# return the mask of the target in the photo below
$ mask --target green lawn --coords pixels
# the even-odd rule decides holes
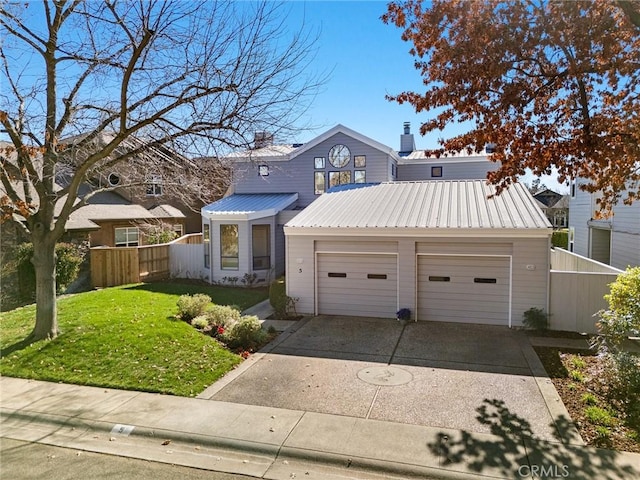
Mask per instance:
[[[30,332],[34,325],[35,309],[33,305],[0,314],[0,375],[87,385],[165,393],[186,396],[195,396],[239,363],[241,358],[225,349],[215,340],[198,332],[191,326],[174,318],[177,311],[176,302],[179,296],[186,293],[206,293],[218,304],[235,305],[242,310],[268,297],[266,289],[248,289],[169,283],[155,283],[123,286],[88,292],[58,299],[58,317],[61,333],[54,341],[42,341],[26,346],[21,342]]]

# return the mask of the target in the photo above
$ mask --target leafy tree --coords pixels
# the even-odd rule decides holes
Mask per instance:
[[[413,44],[410,53],[416,57],[415,66],[421,72],[426,89],[422,92],[404,92],[387,98],[393,101],[410,104],[419,112],[434,112],[433,117],[421,125],[422,135],[456,121],[475,121],[473,130],[442,142],[446,150],[480,150],[487,144],[496,144],[492,160],[501,162],[500,168],[488,176],[500,192],[530,168],[534,175],[550,174],[555,165],[561,183],[571,178],[581,177],[588,180],[582,188],[590,192],[601,191],[600,208],[605,215],[620,198],[629,205],[638,197],[640,184],[640,55],[639,2],[602,0],[574,1],[541,0],[497,1],[406,0],[390,2],[382,20],[403,29],[402,39]]]
[[[138,1],[45,0],[41,3],[4,2],[0,11],[0,56],[3,88],[0,97],[0,125],[12,143],[0,152],[0,212],[4,221],[14,221],[34,245],[33,263],[36,274],[36,320],[31,340],[57,336],[55,246],[71,213],[85,204],[92,194],[79,197],[80,189],[101,172],[105,176],[114,165],[149,160],[147,152],[166,148],[186,154],[215,155],[232,147],[246,146],[254,131],[265,130],[280,135],[288,134],[321,80],[309,69],[312,39],[302,31],[289,33],[284,30],[282,6],[268,1],[259,2],[156,0]],[[66,182],[56,183],[61,174]]]

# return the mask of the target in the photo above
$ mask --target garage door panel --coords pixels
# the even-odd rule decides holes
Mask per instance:
[[[447,255],[437,256],[418,256],[417,288],[418,292],[418,319],[424,320],[507,325],[509,316],[510,292],[510,259],[506,257],[484,257]]]
[[[336,254],[322,253],[317,256],[318,275],[317,280],[318,304],[318,313],[323,314],[371,316],[378,317],[394,317],[397,307],[397,255],[360,254]]]

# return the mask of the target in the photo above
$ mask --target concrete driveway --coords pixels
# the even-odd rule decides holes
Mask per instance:
[[[503,327],[430,322],[410,323],[404,326],[393,320],[329,316],[319,316],[300,322],[283,334],[262,354],[255,355],[240,368],[209,388],[203,396],[214,400],[349,416],[493,434],[496,429],[517,430],[521,434],[549,440],[558,439],[552,417],[538,382],[531,372],[540,368],[537,358],[524,333]]]

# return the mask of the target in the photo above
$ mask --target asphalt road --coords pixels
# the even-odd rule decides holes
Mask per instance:
[[[34,480],[49,479],[62,480],[91,479],[174,480],[198,480],[202,479],[227,480],[249,480],[253,477],[202,470],[168,464],[95,453],[1,438],[0,443],[0,480]]]

